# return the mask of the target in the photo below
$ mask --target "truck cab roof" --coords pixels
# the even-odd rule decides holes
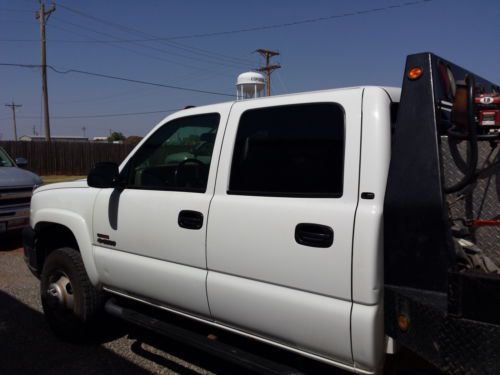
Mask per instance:
[[[190,111],[198,113],[201,111],[210,110],[214,110],[216,106],[231,106],[236,103],[240,102],[255,101],[267,101],[276,98],[282,98],[303,95],[333,92],[337,93],[342,91],[361,90],[369,88],[377,88],[386,92],[392,102],[400,102],[401,88],[388,86],[374,86],[368,85],[366,86],[355,86],[349,87],[318,90],[299,92],[279,95],[275,95],[236,101],[231,101],[212,104],[196,107],[190,106],[175,113],[181,113],[185,114],[190,112]],[[162,122],[171,116],[171,115],[165,117]]]

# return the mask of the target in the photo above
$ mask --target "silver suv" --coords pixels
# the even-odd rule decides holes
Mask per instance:
[[[29,171],[19,168],[27,165],[26,159],[19,158],[14,161],[7,153],[4,149],[0,147],[0,234],[12,230],[23,228],[29,224],[30,203],[32,192],[36,187],[42,184],[41,178],[35,174]]]

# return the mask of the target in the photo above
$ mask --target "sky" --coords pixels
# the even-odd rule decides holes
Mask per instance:
[[[111,130],[142,137],[171,111],[190,105],[201,105],[233,100],[237,75],[263,65],[263,59],[254,51],[259,48],[278,50],[281,54],[271,61],[283,66],[272,74],[272,95],[314,90],[362,85],[401,86],[405,59],[408,54],[431,51],[496,83],[500,83],[500,0],[301,0],[260,0],[246,1],[224,0],[56,0],[56,9],[47,22],[47,63],[60,71],[76,70],[209,92],[205,93],[155,86],[74,73],[63,74],[48,70],[49,100],[52,136],[108,136]],[[0,63],[40,64],[39,24],[35,18],[38,0],[0,0]],[[43,134],[40,69],[0,66],[0,104],[14,103],[23,105],[16,111],[18,135]],[[3,106],[0,115],[0,139],[6,140],[14,138],[11,108]]]

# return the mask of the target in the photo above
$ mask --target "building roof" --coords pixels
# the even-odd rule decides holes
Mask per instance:
[[[65,136],[51,136],[51,140],[75,140],[88,141],[89,139],[88,137],[78,136],[69,136],[63,135]],[[45,136],[33,135],[24,135],[18,138],[21,140],[45,140]]]

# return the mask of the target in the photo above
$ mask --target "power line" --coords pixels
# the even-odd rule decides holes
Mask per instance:
[[[78,27],[99,34],[109,37],[113,39],[102,42],[96,39],[86,40],[51,40],[51,43],[102,43],[106,44],[115,43],[121,43],[134,44],[140,47],[155,50],[164,53],[173,54],[188,59],[203,60],[208,63],[229,66],[240,69],[243,64],[246,67],[251,67],[252,63],[248,60],[229,56],[218,53],[173,42],[165,42],[169,47],[182,50],[191,54],[196,55],[196,57],[183,54],[175,53],[144,44],[140,44],[141,40],[128,40],[106,33],[98,31],[89,27],[76,24],[67,21],[63,21],[58,18],[58,21]],[[109,26],[147,35],[139,30],[137,30],[105,20],[93,16],[76,9],[60,5],[63,8],[84,17],[90,18]],[[40,41],[29,39],[0,39],[0,42],[38,42]],[[175,61],[159,58],[150,55],[149,57],[195,69],[200,69],[197,67],[191,67],[183,63],[176,63]],[[124,49],[134,52],[133,50],[121,47]],[[155,37],[150,34],[150,39]]]
[[[331,20],[379,12],[400,8],[428,3],[435,0],[416,0],[384,7],[372,8],[364,10],[348,12],[334,15],[309,19],[301,20],[278,24],[274,24],[254,27],[208,33],[191,34],[175,36],[164,39],[166,40],[176,40],[185,39],[200,38],[224,35],[259,31],[289,27]]]
[[[240,58],[226,55],[221,53],[208,50],[195,47],[191,46],[188,47],[188,46],[171,41],[169,44],[175,46],[177,46],[182,49],[189,48],[187,49],[194,51],[191,53],[196,53],[200,54],[211,55],[230,61],[232,60],[237,63],[251,64],[253,62],[252,61],[245,59]],[[161,40],[160,40],[160,42],[166,42]],[[200,52],[195,52],[195,51],[199,51]]]
[[[66,10],[81,16],[106,25],[106,26],[115,28],[130,33],[147,36],[147,40],[142,41],[151,41],[161,42],[173,48],[181,49],[190,53],[198,55],[206,56],[235,64],[245,64],[248,66],[252,62],[241,59],[232,57],[211,51],[193,47],[174,42],[170,42],[154,35],[114,22],[97,17],[74,8],[59,4],[60,7]],[[141,40],[127,40],[119,37],[119,42],[132,43],[136,43],[141,42]],[[142,45],[153,49],[154,47]],[[191,56],[186,58],[192,58]],[[185,55],[180,55],[185,57]]]
[[[289,91],[283,79],[282,79],[280,74],[278,70],[277,75],[277,76],[282,86],[282,89],[283,87],[285,93]]]
[[[100,103],[117,101],[123,101],[123,97],[137,98],[138,97],[145,98],[143,97],[153,95],[157,96],[158,95],[156,90],[159,90],[163,88],[150,87],[146,86],[145,88],[138,88],[130,89],[126,91],[120,91],[112,94],[108,94],[103,96],[97,96],[93,95],[90,97],[82,97],[65,100],[52,100],[51,103],[56,104],[63,104],[86,103],[98,102]],[[210,75],[210,79],[218,75],[213,73],[202,72],[201,74],[189,74],[190,79],[183,79],[178,82],[182,82],[190,80],[194,80],[200,83],[208,75]],[[177,84],[177,81],[175,81],[170,84]]]
[[[381,12],[401,8],[419,5],[436,1],[434,0],[415,0],[383,7],[373,8],[362,10],[343,13],[322,17],[293,21],[285,23],[265,25],[247,28],[203,33],[182,35],[166,37],[153,37],[133,39],[124,39],[119,41],[115,40],[85,40],[81,41],[77,40],[51,40],[51,42],[66,43],[108,43],[112,44],[117,43],[142,42],[155,41],[169,41],[181,39],[191,39],[233,34],[259,31],[296,26],[350,17]],[[23,39],[0,39],[0,42],[34,42],[37,40]],[[84,14],[83,12],[59,4],[57,5],[67,10]],[[104,21],[99,19],[99,22]],[[96,20],[98,18],[92,17]],[[129,28],[127,29],[134,30]]]
[[[199,57],[189,56],[176,52],[169,51],[142,43],[134,41],[126,41],[123,43],[134,45],[138,47],[148,49],[165,54],[177,56],[187,59],[199,61],[202,60],[207,63],[226,66],[241,69],[241,65],[250,66],[249,62],[244,63],[238,62],[214,61],[212,57],[208,57],[213,60],[203,59]],[[96,30],[91,27],[81,25],[56,18],[57,21],[66,24],[82,29],[112,38],[117,42],[122,42],[124,39],[120,37],[101,31]],[[192,66],[188,65],[184,62],[177,62],[170,59],[166,59],[150,55],[149,57],[156,58],[171,63],[198,70],[201,67]],[[122,46],[113,46],[116,47],[133,51]],[[140,52],[141,56],[144,52]]]
[[[66,10],[112,27],[134,33],[148,36],[147,38],[135,39],[126,39],[113,37],[113,40],[85,40],[81,41],[75,40],[53,40],[50,42],[71,43],[135,43],[151,41],[163,42],[174,48],[179,48],[191,53],[208,55],[214,58],[224,59],[233,63],[245,64],[249,64],[249,61],[232,57],[198,48],[188,46],[173,42],[176,39],[186,39],[206,37],[265,30],[288,27],[331,20],[336,19],[374,13],[432,2],[433,0],[416,0],[388,6],[349,12],[327,16],[289,22],[285,23],[260,26],[248,28],[208,33],[192,34],[168,37],[157,37],[129,27],[93,16],[80,10],[61,4],[57,5]],[[0,42],[33,42],[33,40],[23,39],[0,39]],[[140,45],[144,48],[155,48],[150,46]],[[184,55],[180,56],[188,58]]]
[[[162,57],[149,54],[142,51],[138,51],[128,47],[120,45],[110,45],[111,47],[120,49],[125,50],[140,56],[149,58],[170,63],[176,65],[197,70],[200,68],[189,65],[185,63],[175,61]],[[62,27],[58,25],[52,25],[53,28],[60,29],[64,31],[72,33],[76,35],[84,35]],[[101,32],[91,31],[99,34]],[[63,23],[72,24],[69,22],[65,22]],[[61,22],[58,18],[57,21]],[[86,28],[82,26],[81,28]],[[72,25],[76,26],[76,24]],[[53,42],[51,39],[51,43]]]
[[[47,69],[48,68],[56,73],[61,74],[68,74],[73,73],[105,78],[140,84],[173,89],[214,95],[230,97],[234,97],[234,94],[222,93],[213,91],[189,88],[159,83],[128,78],[115,76],[99,73],[92,72],[76,69],[59,70],[51,65],[47,65]],[[33,64],[0,63],[0,66],[6,66],[15,67],[28,68],[32,69],[41,67],[41,65]]]
[[[146,36],[149,41],[158,41],[163,42],[172,47],[181,49],[186,50],[192,53],[199,54],[201,53],[207,55],[220,56],[224,59],[239,60],[241,61],[239,63],[243,62],[248,65],[251,61],[247,61],[237,58],[235,58],[220,54],[215,52],[192,47],[172,42],[167,42],[163,40],[157,36],[143,32],[143,31],[132,28],[128,26],[102,19],[84,12],[80,10],[63,5],[61,7],[69,11],[79,15],[93,20],[104,24],[130,33],[142,35]]]
[[[52,66],[48,66],[51,70],[57,73],[61,74],[65,74],[74,73],[87,75],[104,78],[119,80],[128,82],[154,86],[167,88],[193,92],[209,94],[223,96],[234,97],[234,95],[230,94],[223,93],[205,90],[195,89],[177,86],[146,81],[127,78],[98,73],[91,72],[75,69],[70,69],[63,71],[58,70]]]
[[[337,19],[375,13],[401,8],[429,3],[436,0],[414,0],[382,7],[373,8],[336,14],[328,16],[319,17],[288,22],[284,23],[266,25],[246,28],[214,32],[190,34],[167,37],[155,37],[131,40],[130,41],[142,42],[147,41],[168,41],[182,39],[187,39],[200,38],[224,35],[259,31],[296,26],[305,24],[309,24]],[[99,22],[103,22],[103,20],[62,4],[57,5],[67,10],[95,20]],[[134,30],[132,28],[117,24],[109,23],[109,25],[114,25],[126,30]],[[112,43],[115,41],[111,41],[101,41],[100,42]]]
[[[55,116],[51,116],[51,118],[56,119],[70,119],[93,118],[97,118],[118,117],[122,117],[142,115],[153,114],[174,112],[182,109],[180,108],[176,109],[170,109],[150,111],[136,112],[114,113],[109,114],[87,115],[73,115]],[[38,118],[38,116],[24,115],[26,116],[19,116],[19,118],[29,119]]]

